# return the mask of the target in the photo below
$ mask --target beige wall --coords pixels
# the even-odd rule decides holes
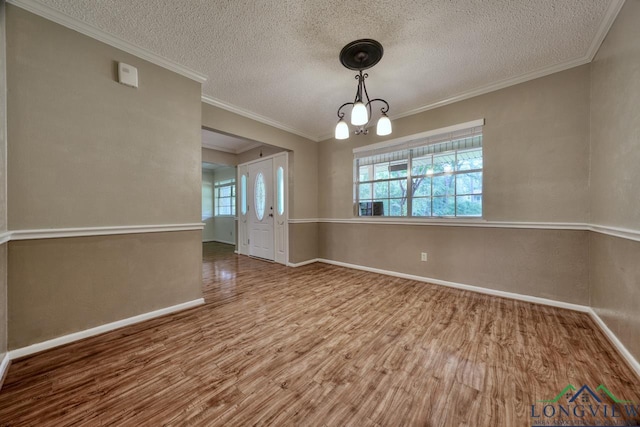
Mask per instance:
[[[282,152],[286,150],[284,148],[266,145],[254,148],[250,150],[244,152],[237,155],[238,159],[238,164],[240,164],[259,159],[259,158],[268,156]]]
[[[68,227],[192,223],[200,222],[201,135],[200,130],[200,84],[13,6],[7,7],[7,76],[11,90],[8,94],[8,137],[9,226],[11,230]],[[140,87],[135,89],[117,83],[116,64],[120,60],[138,68]]]
[[[484,179],[483,186],[484,218],[488,220],[558,222],[584,222],[588,221],[589,115],[589,64],[487,94],[394,121],[393,137],[377,137],[374,132],[366,136],[353,136],[346,141],[326,140],[319,144],[319,218],[349,218],[353,216],[353,148],[374,143],[482,118],[487,120],[483,130]]]
[[[640,360],[640,262],[640,242],[591,232],[590,241],[590,262],[589,267],[591,294],[591,300],[590,304],[605,323],[637,360]]]
[[[640,186],[640,99],[640,21],[640,2],[627,0],[592,64],[591,101],[591,221],[596,224],[608,225],[640,231],[640,198],[637,193]],[[602,319],[636,358],[640,360],[640,256],[640,242],[622,239],[593,233],[590,241],[591,259],[591,304]]]
[[[289,240],[290,244],[289,251],[289,262],[293,263],[297,263],[315,259],[319,257],[318,250],[319,235],[318,237],[319,224],[315,222],[308,223],[295,223],[289,225]]]
[[[317,143],[296,135],[255,121],[231,112],[203,103],[202,108],[202,126],[209,129],[218,131],[256,141],[291,151],[290,156],[290,168],[289,172],[291,180],[290,197],[290,218],[317,218],[318,206],[318,178]]]
[[[236,166],[238,163],[237,156],[236,154],[224,152],[203,147],[201,150],[202,162],[217,164],[221,164],[231,166]]]
[[[9,348],[14,349],[133,316],[201,298],[201,253],[200,231],[154,233],[20,241],[12,241],[9,245]]]
[[[7,7],[7,84],[11,89],[8,94],[8,214],[10,230],[78,227],[199,223],[201,218],[201,137],[200,84],[13,6]],[[201,231],[188,231],[10,242],[8,249],[8,342],[11,349],[196,299],[201,296]],[[116,64],[120,60],[138,68],[140,88],[134,89],[116,83]]]
[[[588,253],[585,249],[588,245],[588,231],[572,231],[466,227],[422,226],[402,226],[371,224],[322,223],[319,228],[320,240],[319,256],[326,259],[453,282],[579,304],[588,304]],[[420,252],[428,253],[428,261],[420,262]]]

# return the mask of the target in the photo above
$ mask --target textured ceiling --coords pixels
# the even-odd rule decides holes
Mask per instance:
[[[370,95],[386,99],[391,105],[390,115],[392,119],[459,96],[506,84],[589,61],[610,24],[611,15],[619,10],[620,0],[433,0],[369,0],[365,1],[321,0],[185,0],[38,0],[43,4],[103,31],[208,76],[202,94],[235,109],[260,116],[315,139],[331,136],[335,125],[337,107],[353,98],[356,86],[353,71],[343,68],[337,57],[344,44],[359,38],[374,38],[383,44],[385,52],[381,62],[370,70],[367,82]]]

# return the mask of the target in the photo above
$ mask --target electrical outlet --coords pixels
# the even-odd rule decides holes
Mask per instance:
[[[421,261],[426,262],[428,258],[427,259],[427,254],[426,252],[422,252],[421,255]]]

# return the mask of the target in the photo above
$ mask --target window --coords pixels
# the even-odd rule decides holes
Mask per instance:
[[[242,215],[246,215],[247,211],[247,178],[246,174],[243,174],[241,178],[241,209]]]
[[[227,179],[229,180],[215,181],[215,216],[235,216],[235,179]]]
[[[276,174],[277,182],[277,209],[278,215],[284,215],[284,172],[283,167],[277,167],[277,176]]]
[[[355,196],[358,216],[371,216],[380,215],[398,217],[482,217],[482,197],[483,157],[481,125],[436,135],[413,139],[411,141],[388,144],[377,144],[371,148],[356,149],[355,168]]]

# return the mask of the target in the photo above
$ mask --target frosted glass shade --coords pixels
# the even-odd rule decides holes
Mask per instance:
[[[335,138],[339,140],[341,140],[349,138],[349,130],[348,126],[346,122],[342,120],[341,120],[337,123],[335,131]]]
[[[367,109],[365,105],[361,102],[356,102],[352,110],[351,115],[351,123],[355,126],[361,126],[366,124],[369,120]]]
[[[385,115],[383,114],[381,118],[378,120],[376,130],[377,135],[382,136],[388,135],[391,134],[392,130],[391,122],[389,118]]]

